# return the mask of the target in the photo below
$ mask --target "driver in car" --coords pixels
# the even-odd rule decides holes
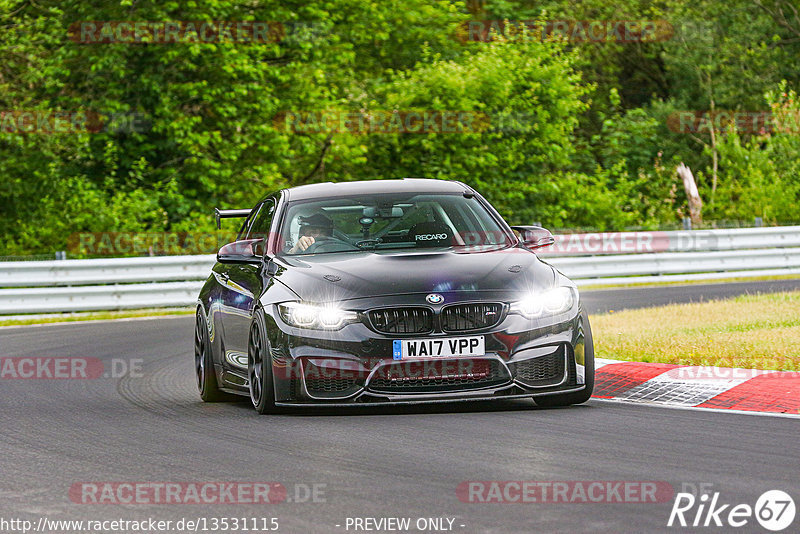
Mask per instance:
[[[316,238],[323,237],[331,237],[333,232],[333,221],[322,213],[317,213],[312,215],[299,217],[300,222],[299,237],[298,241],[294,246],[289,249],[288,253],[295,254],[305,251],[310,246],[316,242]]]

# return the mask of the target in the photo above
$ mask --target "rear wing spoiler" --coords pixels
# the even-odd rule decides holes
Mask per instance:
[[[245,218],[249,216],[252,210],[250,209],[235,209],[221,210],[215,207],[215,217],[217,229],[221,229],[221,219],[226,218]]]

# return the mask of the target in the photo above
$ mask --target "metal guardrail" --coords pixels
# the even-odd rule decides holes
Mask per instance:
[[[19,287],[47,287],[157,282],[203,280],[208,276],[215,260],[213,255],[175,256],[47,261],[32,261],[0,263],[0,288]]]
[[[13,314],[110,310],[173,307],[194,305],[204,281],[190,281],[188,282],[144,283],[92,286],[0,289],[0,315]]]
[[[669,252],[665,253],[575,257],[551,257],[544,260],[555,266],[570,278],[580,279],[652,275],[683,274],[709,272],[718,272],[725,273],[761,269],[787,269],[800,266],[800,248],[766,249],[705,252]]]
[[[556,243],[542,252],[539,256],[546,257],[568,255],[592,255],[671,252],[695,252],[776,248],[800,247],[800,226],[788,227],[760,227],[756,228],[677,231],[656,231],[568,234],[555,235]]]
[[[725,278],[800,274],[800,226],[783,227],[665,232],[646,232],[560,235],[551,251],[539,255],[581,286],[646,283],[657,281],[711,280]],[[215,260],[213,255],[0,263],[0,315],[13,314],[187,306],[192,306]]]

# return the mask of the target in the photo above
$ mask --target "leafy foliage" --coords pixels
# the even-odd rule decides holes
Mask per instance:
[[[800,191],[797,84],[800,80],[800,27],[787,0],[678,0],[621,2],[549,0],[533,4],[508,0],[365,2],[356,0],[235,2],[228,0],[87,3],[76,0],[0,0],[0,233],[0,255],[42,253],[64,249],[72,233],[108,231],[209,231],[212,207],[247,207],[270,190],[312,182],[419,176],[461,180],[480,189],[512,223],[540,222],[547,226],[616,229],[672,225],[684,214],[686,199],[673,169],[681,161],[694,169],[705,205],[704,220],[763,218],[770,223],[795,222]],[[82,21],[281,21],[285,32],[269,42],[214,42],[198,39],[175,43],[145,42],[82,43],[69,39],[71,28]],[[425,110],[456,111],[486,118],[477,127],[456,132],[419,134],[328,130],[296,131],[278,120],[286,112],[382,113]],[[553,34],[543,39],[524,31],[482,43],[462,38],[467,21],[496,21],[513,20],[664,21],[673,31],[654,40],[579,42]],[[781,127],[764,132],[728,129],[682,132],[669,128],[671,115],[688,110],[772,111]],[[23,111],[102,114],[106,125],[97,132],[23,133],[7,118]]]

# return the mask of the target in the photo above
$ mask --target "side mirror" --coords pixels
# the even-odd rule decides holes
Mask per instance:
[[[544,228],[536,226],[512,226],[511,228],[520,234],[522,243],[528,248],[533,249],[549,246],[555,243],[555,239],[550,231]]]
[[[264,239],[251,239],[247,240],[236,241],[225,245],[220,248],[217,254],[217,261],[221,263],[248,264],[256,264],[260,263],[264,255]]]

